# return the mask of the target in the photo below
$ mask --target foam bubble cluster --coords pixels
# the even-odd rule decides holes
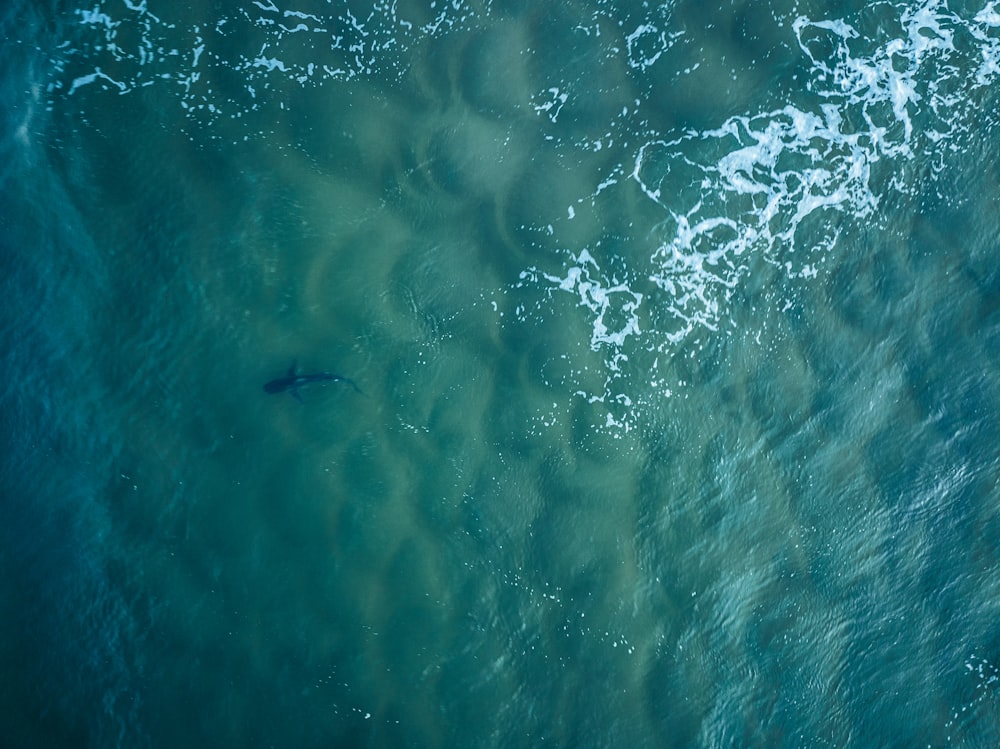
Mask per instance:
[[[247,138],[269,135],[266,128],[255,129],[248,116],[256,112],[286,113],[293,107],[289,97],[297,90],[315,88],[330,82],[348,82],[376,77],[392,82],[406,71],[406,53],[416,40],[443,35],[467,22],[475,14],[466,0],[435,3],[419,16],[403,14],[395,1],[378,0],[359,15],[337,3],[312,13],[259,0],[240,5],[231,15],[181,18],[176,8],[170,21],[153,14],[145,2],[121,4],[103,1],[90,8],[77,10],[75,34],[62,46],[53,64],[59,74],[49,88],[52,97],[72,96],[93,84],[113,93],[128,94],[150,85],[172,88],[177,102],[194,127],[202,129],[224,122],[243,121]]]
[[[970,19],[950,10],[944,0],[932,0],[916,8],[902,8],[895,25],[863,16],[855,20],[795,18],[788,24],[794,41],[808,62],[807,79],[799,81],[808,95],[790,94],[782,107],[758,113],[733,115],[716,128],[652,135],[637,148],[632,166],[619,169],[663,212],[663,221],[651,235],[653,245],[646,259],[631,259],[631,277],[649,280],[640,294],[619,283],[613,290],[628,301],[633,324],[619,337],[603,335],[605,308],[582,293],[580,303],[595,326],[590,346],[605,349],[608,371],[618,371],[622,358],[635,349],[671,354],[684,342],[716,334],[727,322],[727,306],[755,265],[765,264],[791,279],[812,279],[835,250],[843,229],[877,217],[877,209],[889,192],[914,193],[923,188],[901,166],[911,160],[940,161],[961,148],[959,142],[969,131],[975,91],[994,82],[998,71],[998,15],[994,1]],[[588,253],[569,252],[572,263],[564,274],[528,272],[531,278],[574,294],[581,294],[577,279],[587,279],[596,266]],[[642,56],[651,66],[659,56],[647,49]],[[611,378],[615,388],[630,388],[621,378]],[[640,334],[638,318],[653,320]],[[663,34],[664,50],[674,39]],[[651,38],[645,29],[635,40]]]

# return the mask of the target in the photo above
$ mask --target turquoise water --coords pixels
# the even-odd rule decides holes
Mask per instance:
[[[4,457],[0,465],[0,668],[4,745],[15,747],[746,747],[1000,746],[1000,366],[1000,10],[995,3],[732,3],[717,11],[699,3],[321,2],[39,4],[18,0],[2,10],[0,180]],[[303,387],[302,402],[261,388],[295,364],[302,373],[330,371],[355,381]]]

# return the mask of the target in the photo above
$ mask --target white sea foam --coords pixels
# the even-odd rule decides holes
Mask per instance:
[[[605,346],[611,346],[619,349],[624,346],[628,338],[639,333],[639,320],[637,311],[642,302],[642,294],[632,291],[626,283],[602,277],[600,268],[589,252],[585,249],[573,256],[574,264],[568,268],[564,278],[544,273],[535,268],[529,269],[521,274],[521,282],[539,283],[539,278],[579,297],[579,305],[589,311],[593,317],[590,346],[595,352]],[[610,323],[611,315],[624,322]],[[611,368],[617,369],[617,361],[611,361]]]
[[[644,23],[638,26],[626,37],[628,66],[637,69],[643,69],[648,68],[655,64],[669,47],[681,36],[681,32],[669,32],[659,29],[656,25]]]
[[[534,110],[538,113],[544,113],[553,123],[557,122],[559,114],[568,99],[568,94],[556,87],[552,87],[546,92],[536,97],[536,100],[542,102],[534,105]]]
[[[751,257],[781,269],[790,277],[806,279],[817,277],[827,256],[834,252],[843,222],[856,225],[873,216],[887,191],[910,192],[918,188],[900,175],[899,163],[946,152],[941,146],[968,131],[969,90],[995,82],[1000,58],[997,34],[1000,18],[992,1],[972,19],[962,19],[941,0],[931,0],[914,9],[902,9],[896,31],[876,38],[839,19],[796,18],[791,25],[795,41],[811,64],[806,86],[822,104],[811,110],[794,103],[754,115],[735,115],[714,129],[653,137],[638,147],[629,177],[664,212],[659,241],[648,256],[648,264],[632,264],[632,278],[647,277],[657,291],[639,295],[626,284],[613,284],[614,293],[629,300],[629,319],[637,321],[645,304],[657,323],[640,332],[637,322],[616,336],[606,336],[602,322],[604,309],[590,293],[596,264],[589,255],[573,254],[564,274],[528,272],[540,282],[580,296],[593,321],[592,346],[605,346],[607,370],[617,373],[623,356],[636,349],[671,354],[684,340],[716,334],[726,322],[728,302],[749,272]],[[647,48],[637,57],[631,43],[646,40],[657,30],[641,26],[628,38],[630,64],[652,65],[660,56]],[[892,176],[879,182],[873,175],[878,168]],[[618,378],[611,378],[613,388],[629,387]],[[673,37],[661,34],[664,52]],[[800,237],[800,229],[808,220],[809,231]],[[595,394],[603,401],[614,392]]]
[[[126,84],[111,77],[105,73],[98,67],[91,73],[74,79],[69,87],[68,94],[71,95],[75,93],[77,89],[95,82],[101,80],[105,81],[118,89],[120,93],[124,93],[129,90]]]
[[[442,35],[461,27],[477,14],[465,0],[439,4],[434,20],[421,24],[407,19],[394,0],[377,0],[365,16],[357,16],[349,8],[331,9],[328,14],[311,13],[271,1],[255,1],[207,25],[168,22],[149,12],[146,3],[100,1],[76,12],[81,30],[77,43],[67,46],[53,63],[54,70],[71,70],[69,79],[56,79],[49,88],[53,96],[72,94],[89,83],[105,80],[124,94],[152,82],[164,84],[179,80],[182,84],[177,96],[178,107],[195,128],[209,128],[221,121],[239,121],[243,127],[251,127],[247,114],[267,108],[287,109],[282,93],[298,87],[321,87],[326,81],[349,81],[376,75],[389,80],[406,72],[406,54],[417,40]],[[235,71],[241,88],[221,96],[214,82],[228,71]],[[272,129],[269,125],[243,137],[267,137]],[[109,69],[108,59],[116,62],[114,80],[101,70]],[[247,43],[242,48],[231,45],[229,40],[242,37]],[[266,102],[256,95],[263,89],[272,92]]]

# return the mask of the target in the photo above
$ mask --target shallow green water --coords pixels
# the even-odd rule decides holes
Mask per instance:
[[[1000,400],[996,68],[1000,21],[992,5],[886,3],[833,12],[820,6],[663,4],[309,4],[244,3],[229,10],[99,4],[91,10],[17,5],[4,20],[2,220],[5,457],[0,475],[4,511],[0,712],[12,746],[796,746],[994,746],[997,742],[998,404]],[[302,402],[261,389],[295,363],[301,372],[333,371],[356,382],[303,387]]]

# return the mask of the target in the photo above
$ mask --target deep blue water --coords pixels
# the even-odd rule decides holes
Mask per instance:
[[[555,3],[432,1],[197,4],[101,2],[84,7],[16,1],[0,12],[0,257],[3,453],[0,469],[0,709],[5,747],[538,747],[993,747],[1000,744],[1000,365],[1000,11],[993,2],[763,3]],[[329,371],[357,382],[304,386],[297,399],[261,389],[294,365],[300,373]]]

